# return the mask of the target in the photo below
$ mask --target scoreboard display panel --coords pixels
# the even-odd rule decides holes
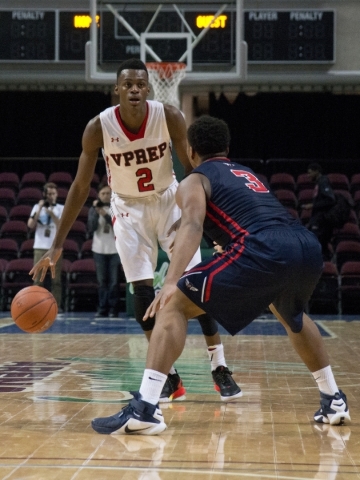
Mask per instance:
[[[335,61],[335,11],[314,9],[274,10],[244,10],[244,39],[248,45],[248,63],[330,63]],[[0,62],[85,62],[85,44],[90,38],[90,29],[91,19],[87,11],[52,9],[0,9]],[[235,64],[236,46],[236,12],[232,9],[225,9],[215,21],[212,12],[195,7],[182,10],[184,18],[196,36],[209,26],[209,30],[193,50],[193,64]],[[117,63],[140,54],[140,44],[114,16],[111,12],[104,10],[97,16],[99,63]],[[147,41],[159,57],[168,61],[178,61],[187,48],[184,40],[162,39],[152,39]],[[160,12],[150,30],[152,32],[184,32],[184,26],[176,12],[167,6],[168,10]],[[122,12],[118,11],[138,34],[145,31],[154,13],[131,8],[131,4]]]
[[[335,40],[334,36],[335,26],[335,12],[331,10],[257,10],[245,12],[245,40],[248,45],[248,63],[327,63],[335,61]]]

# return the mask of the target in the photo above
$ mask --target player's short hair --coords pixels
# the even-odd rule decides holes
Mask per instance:
[[[134,58],[130,59],[128,59],[123,62],[122,62],[117,71],[117,79],[118,79],[122,71],[131,69],[132,70],[144,70],[148,77],[148,71],[146,66],[144,62],[138,59]]]
[[[323,170],[320,164],[313,162],[308,165],[308,170],[317,171],[320,173],[324,172],[323,171]]]
[[[226,151],[230,143],[230,134],[228,126],[224,121],[217,118],[205,115],[195,121],[188,129],[187,136],[189,144],[200,156],[213,154]]]

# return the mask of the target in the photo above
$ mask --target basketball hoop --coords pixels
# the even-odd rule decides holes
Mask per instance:
[[[180,103],[178,91],[178,86],[185,75],[186,64],[179,62],[150,62],[146,64],[149,76],[149,79],[154,91],[154,99],[160,102],[172,105],[180,109]]]

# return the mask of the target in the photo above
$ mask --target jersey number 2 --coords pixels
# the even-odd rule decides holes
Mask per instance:
[[[138,177],[140,177],[137,183],[138,183],[138,188],[139,192],[152,191],[155,189],[154,185],[150,183],[153,179],[152,175],[152,171],[148,168],[141,168],[137,170],[136,175]]]
[[[265,193],[269,191],[263,183],[259,181],[257,177],[251,173],[247,171],[241,170],[231,170],[231,171],[234,175],[238,177],[242,177],[247,178],[245,179],[249,181],[249,183],[245,183],[245,186],[256,192],[263,193]]]

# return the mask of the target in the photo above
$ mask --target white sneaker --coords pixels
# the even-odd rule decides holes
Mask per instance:
[[[323,423],[333,425],[343,425],[346,420],[346,424],[351,422],[346,396],[340,389],[334,396],[328,395],[324,393],[320,392],[321,399],[320,400],[320,409],[314,414],[314,418],[315,422],[319,423]]]

